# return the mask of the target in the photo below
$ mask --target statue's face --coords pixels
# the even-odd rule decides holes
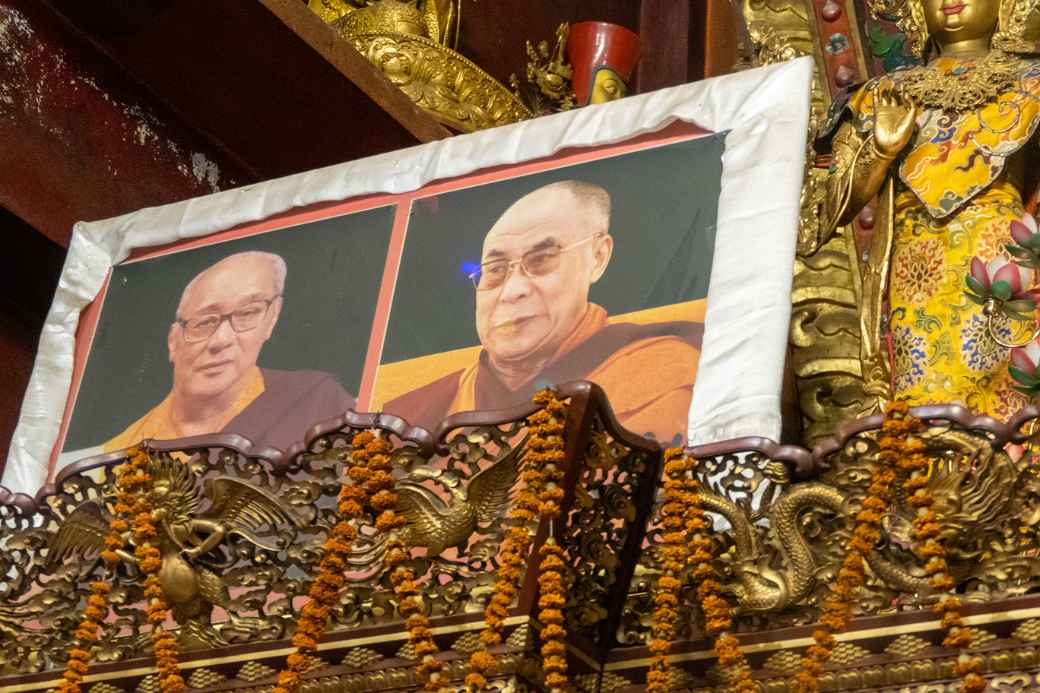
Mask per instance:
[[[616,72],[606,67],[601,67],[596,70],[590,98],[590,103],[594,104],[607,102],[619,99],[625,96],[625,83]]]
[[[942,45],[946,44],[989,37],[996,31],[999,17],[999,0],[922,0],[929,34]]]

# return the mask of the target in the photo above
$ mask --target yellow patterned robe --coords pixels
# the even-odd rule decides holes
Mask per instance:
[[[974,111],[949,113],[934,109],[919,109],[916,133],[901,157],[892,165],[899,168],[892,217],[893,233],[889,285],[889,328],[894,394],[917,404],[956,401],[978,412],[1004,419],[1026,403],[1026,398],[1012,389],[1012,382],[1007,372],[1008,352],[988,335],[980,307],[966,299],[963,289],[973,255],[987,261],[1006,252],[1003,245],[1010,242],[1010,222],[1023,214],[1020,159],[1040,120],[1040,63],[1022,60],[1018,89],[1005,94]],[[856,132],[865,140],[873,128],[873,83],[866,84],[849,102]],[[941,57],[932,65],[948,71],[971,69],[971,62]],[[1001,332],[1010,337],[1013,326],[1004,325]],[[888,76],[899,83],[899,71]],[[1014,330],[1016,339],[1025,327]]]

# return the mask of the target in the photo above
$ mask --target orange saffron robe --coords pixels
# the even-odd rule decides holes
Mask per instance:
[[[185,437],[177,427],[172,417],[171,396],[167,395],[161,402],[119,434],[103,444],[103,451],[108,452],[125,449],[136,444],[145,439],[167,440]],[[218,431],[250,405],[250,404],[265,391],[265,383],[259,368],[254,366],[245,387],[230,409],[226,412],[221,426],[214,428]]]
[[[386,403],[383,411],[403,417],[411,423],[433,429],[446,416],[463,411],[497,409],[525,403],[541,387],[582,379],[589,380],[604,388],[619,422],[626,428],[640,434],[650,434],[665,442],[684,436],[700,350],[703,324],[684,321],[639,325],[628,323],[609,324],[606,310],[591,303],[586,313],[569,337],[563,341],[545,368],[516,389],[510,389],[498,380],[483,350],[476,363]]]

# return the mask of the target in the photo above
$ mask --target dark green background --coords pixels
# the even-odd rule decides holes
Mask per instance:
[[[604,186],[612,195],[611,231],[616,247],[606,274],[591,288],[590,299],[613,315],[706,297],[711,268],[725,132],[697,139],[451,192],[416,201],[413,206],[381,363],[387,363],[479,344],[474,325],[474,290],[463,268],[464,263],[479,263],[484,236],[505,209],[522,196],[553,181],[576,179]]]
[[[282,314],[258,361],[261,366],[282,369],[313,369],[333,373],[352,395],[358,392],[393,222],[394,207],[382,207],[115,267],[63,449],[74,450],[101,444],[123,430],[166,396],[171,386],[172,372],[167,359],[166,337],[184,286],[198,273],[227,256],[247,249],[275,252],[284,258],[288,267]]]

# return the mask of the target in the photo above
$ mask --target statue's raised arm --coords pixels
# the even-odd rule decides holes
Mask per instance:
[[[915,404],[956,401],[980,412],[1003,418],[1026,403],[1007,373],[1008,349],[994,340],[981,307],[964,296],[965,279],[976,256],[985,264],[1006,256],[1011,223],[1024,215],[1026,157],[1036,157],[1035,148],[1027,147],[1040,121],[1040,65],[1028,36],[1040,2],[1031,0],[877,0],[870,4],[873,12],[896,18],[910,45],[924,64],[897,70],[868,82],[849,98],[832,139],[833,158],[822,219],[824,232],[851,221],[870,200],[877,199],[874,226],[862,277],[863,364],[865,380]],[[1012,326],[996,325],[999,336],[1011,335]]]

